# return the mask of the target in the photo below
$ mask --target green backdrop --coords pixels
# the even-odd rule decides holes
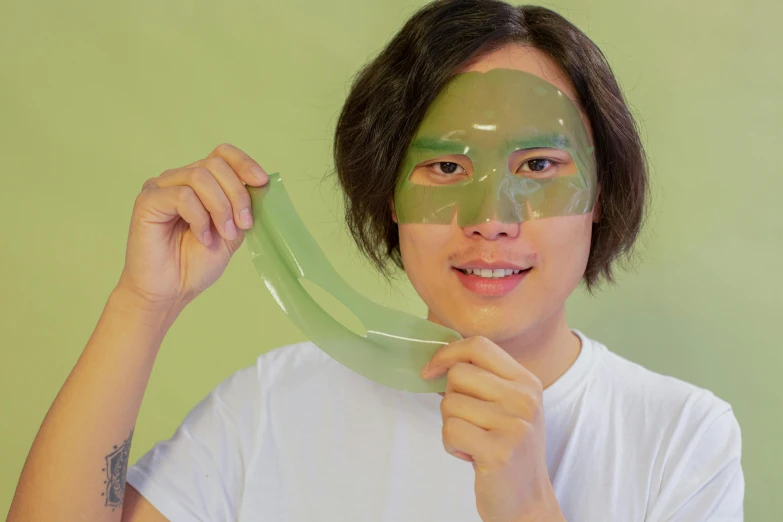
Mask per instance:
[[[126,233],[133,200],[145,179],[204,156],[224,140],[242,147],[269,170],[283,172],[294,203],[331,260],[357,286],[379,302],[424,313],[424,308],[407,282],[388,288],[359,257],[341,225],[339,196],[331,182],[317,182],[330,168],[330,137],[350,79],[361,64],[374,55],[421,3],[400,1],[335,0],[328,2],[138,0],[127,3],[4,0],[0,5],[0,347],[0,514],[7,511],[24,459],[50,403],[78,357],[122,268]],[[654,177],[654,202],[637,269],[593,299],[580,290],[569,302],[569,322],[618,353],[655,370],[705,386],[733,404],[743,431],[747,520],[775,521],[783,511],[782,402],[778,384],[783,361],[777,327],[783,314],[781,263],[783,175],[780,168],[783,74],[780,64],[782,4],[776,1],[680,0],[566,0],[546,5],[559,11],[585,30],[607,54],[641,123]],[[159,355],[139,418],[131,457],[134,461],[156,441],[170,436],[189,409],[223,379],[269,348],[302,339],[261,285],[244,248],[235,257],[224,277],[186,310],[170,332]]]

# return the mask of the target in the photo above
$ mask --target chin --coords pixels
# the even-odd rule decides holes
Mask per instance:
[[[484,310],[474,310],[472,315],[458,312],[454,314],[446,313],[442,316],[434,316],[433,320],[456,331],[464,337],[482,336],[497,344],[522,335],[534,325],[529,321],[530,315],[519,313],[510,314],[498,309]]]

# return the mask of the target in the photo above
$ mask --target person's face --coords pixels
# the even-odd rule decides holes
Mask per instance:
[[[582,278],[588,260],[594,210],[588,213],[528,220],[520,223],[503,223],[494,219],[478,224],[460,227],[455,216],[451,224],[399,223],[400,247],[405,270],[413,286],[429,308],[429,319],[458,331],[465,336],[482,335],[498,342],[507,341],[531,331],[538,325],[562,312],[565,301]],[[496,68],[515,69],[539,76],[557,87],[576,103],[572,87],[567,77],[545,53],[529,47],[514,45],[499,49],[458,72],[485,72]],[[472,166],[470,160],[464,155],[452,154],[431,159],[421,168],[454,170],[458,168],[469,176]],[[521,170],[541,168],[542,164],[536,157],[536,150],[515,152],[510,160],[519,163]],[[524,270],[507,277],[490,278],[468,273],[468,269]],[[589,132],[589,121],[582,115],[583,120]],[[560,160],[567,162],[570,158],[566,153]]]

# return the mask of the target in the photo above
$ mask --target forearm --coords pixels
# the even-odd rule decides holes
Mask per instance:
[[[131,436],[154,362],[163,337],[176,316],[176,311],[152,312],[121,290],[115,290],[110,297],[95,330],[83,352],[52,404],[38,432],[23,469],[9,514],[9,521],[66,520],[95,521],[119,521],[121,517],[127,459]]]

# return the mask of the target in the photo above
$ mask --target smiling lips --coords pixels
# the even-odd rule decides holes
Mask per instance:
[[[460,282],[470,291],[480,295],[493,296],[502,296],[514,289],[530,271],[532,268],[524,268],[506,263],[495,263],[489,264],[479,261],[467,263],[460,267],[454,267],[453,269]]]
[[[473,268],[468,268],[464,269],[458,268],[456,269],[467,275],[475,275],[484,278],[500,278],[520,273],[523,270],[508,269],[498,268],[500,269]]]

